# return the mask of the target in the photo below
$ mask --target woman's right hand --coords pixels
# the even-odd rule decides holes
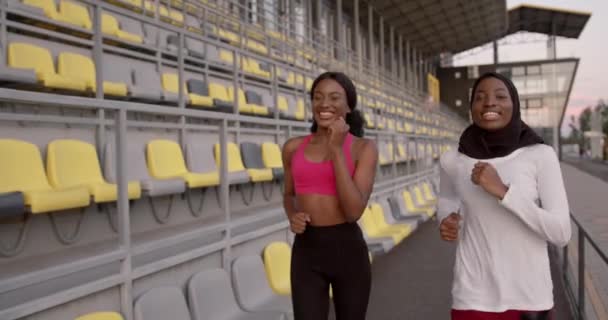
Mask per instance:
[[[446,241],[454,241],[458,239],[458,235],[460,227],[459,223],[462,218],[459,213],[451,213],[450,215],[442,220],[440,226],[440,230],[441,238]]]
[[[290,225],[291,231],[297,234],[300,234],[304,232],[306,228],[307,223],[311,221],[310,215],[306,213],[302,212],[300,212],[293,214],[290,218]]]

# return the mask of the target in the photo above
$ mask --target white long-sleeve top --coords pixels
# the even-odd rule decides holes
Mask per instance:
[[[438,222],[453,212],[460,212],[462,218],[457,247],[452,291],[453,309],[501,312],[511,309],[522,310],[546,310],[553,307],[552,281],[546,242],[561,246],[567,245],[571,236],[569,209],[558,159],[551,147],[539,144],[519,149],[504,157],[481,160],[493,165],[508,189],[502,201],[471,182],[471,173],[474,166],[479,160],[471,158],[454,150],[445,153],[440,159],[440,197],[438,205]]]

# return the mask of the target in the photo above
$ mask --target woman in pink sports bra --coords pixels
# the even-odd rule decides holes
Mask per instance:
[[[373,187],[377,163],[378,151],[373,141],[363,138],[363,118],[356,108],[357,93],[354,84],[345,74],[337,72],[325,72],[313,82],[311,92],[313,123],[310,136],[292,138],[285,143],[282,153],[285,170],[284,207],[290,222],[290,228],[296,235],[292,253],[291,270],[292,297],[295,320],[316,320],[327,319],[329,311],[329,288],[332,288],[337,320],[365,320],[371,284],[371,274],[367,246],[357,222],[366,206]]]

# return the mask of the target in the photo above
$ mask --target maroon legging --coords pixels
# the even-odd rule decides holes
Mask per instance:
[[[512,310],[508,310],[504,312],[487,312],[472,310],[451,310],[451,319],[454,320],[552,320],[553,318],[551,310],[544,317],[540,316],[525,316],[528,311]]]
[[[324,227],[316,227],[308,226],[305,232],[296,236],[292,252],[291,271],[292,298],[295,320],[327,320],[329,311],[329,287],[332,287],[334,304],[336,313],[336,320],[365,320],[371,286],[371,270],[367,247],[359,226],[355,223],[345,223],[337,225]]]

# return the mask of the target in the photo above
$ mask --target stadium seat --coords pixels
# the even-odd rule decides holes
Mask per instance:
[[[299,98],[297,101],[296,106],[296,110],[294,115],[296,119],[297,120],[304,121],[305,119],[305,104],[303,99]]]
[[[261,147],[257,144],[249,142],[242,142],[240,146],[243,163],[247,170],[250,175],[253,182],[268,181],[273,179],[273,173],[272,169],[265,167],[262,157]]]
[[[177,287],[158,287],[156,288],[150,289],[137,298],[135,301],[133,310],[134,320],[165,320],[169,319],[174,320],[192,320],[187,302],[181,289]],[[194,318],[198,320],[203,318]]]
[[[102,32],[106,34],[111,35],[120,39],[136,43],[143,43],[143,38],[139,35],[133,34],[129,32],[122,30],[119,23],[117,18],[107,13],[102,13]]]
[[[118,196],[116,184],[107,183],[102,176],[98,157],[94,146],[83,141],[66,139],[55,140],[48,144],[47,149],[47,172],[50,184],[55,188],[70,188],[83,186],[87,188],[89,193],[93,198],[94,202],[100,203],[116,201]],[[140,198],[141,194],[141,190],[139,182],[128,182],[128,199],[135,199]]]
[[[434,215],[435,211],[433,207],[420,207],[416,205],[413,198],[412,197],[411,193],[407,190],[403,190],[402,195],[406,209],[410,213],[416,214],[421,213],[425,214],[427,216],[426,220]]]
[[[215,82],[209,82],[209,91],[210,95],[213,99],[213,103],[215,107],[222,111],[232,112],[234,105],[234,97],[228,94],[228,89],[223,85],[219,83]]]
[[[383,197],[377,200],[381,206],[384,216],[385,221],[390,225],[405,225],[409,227],[411,233],[417,228],[420,217],[416,216],[406,216],[401,214],[401,208],[399,205],[399,203],[393,204],[393,199],[390,197]]]
[[[434,208],[437,202],[435,199],[427,200],[424,194],[420,183],[411,186],[410,189],[413,193],[414,197],[414,204],[415,202],[418,207],[429,207]]]
[[[282,319],[283,315],[279,312],[267,312],[251,313],[243,311],[239,306],[235,298],[232,284],[228,274],[222,269],[208,269],[195,274],[189,281],[187,287],[189,304],[194,320],[218,319],[233,320],[277,320]],[[164,319],[169,319],[176,320],[176,317],[167,317]]]
[[[88,30],[92,30],[92,24],[89,12],[88,7],[83,4],[78,3],[74,1],[66,0],[61,0],[59,4],[59,20]]]
[[[247,39],[246,42],[246,47],[251,50],[255,52],[259,53],[263,55],[268,55],[269,52],[267,47],[263,44],[257,41],[249,39]]]
[[[405,206],[402,195],[393,195],[388,198],[389,207],[393,217],[397,222],[403,222],[410,223],[416,221],[416,226],[420,223],[428,220],[428,216],[424,213],[421,212],[417,213],[413,212],[409,212]]]
[[[227,145],[228,163],[228,182],[230,185],[237,184],[241,184],[249,182],[251,179],[248,173],[245,169],[240,158],[240,154],[234,156],[234,149],[231,150]],[[221,166],[220,145],[216,143],[214,146],[214,156],[216,163],[216,165],[219,169]],[[236,151],[238,154],[238,148],[233,144]]]
[[[28,84],[32,85],[37,84],[37,80],[36,73],[33,69],[20,69],[9,67],[7,67],[6,63],[8,59],[5,59],[4,47],[0,42],[0,84],[5,83],[13,83]]]
[[[394,245],[399,243],[405,237],[400,231],[396,232],[393,230],[385,229],[378,225],[370,207],[366,207],[359,221],[364,233],[367,242],[368,238],[373,243],[378,243],[382,245],[386,251],[390,250]],[[386,240],[390,238],[390,242]]]
[[[430,185],[430,183],[425,181],[426,182],[422,182],[422,190],[424,198],[429,204],[436,205],[438,200]]]
[[[132,181],[140,181],[141,187],[145,194],[152,197],[169,195],[183,193],[186,189],[184,180],[180,178],[153,179],[148,172],[146,158],[146,151],[143,147],[129,146],[126,148],[127,154],[127,180]],[[115,164],[116,151],[113,143],[107,143],[104,152],[104,174],[108,182],[117,183],[117,168]]]
[[[82,91],[86,91],[86,84],[82,81],[66,77],[56,73],[52,55],[48,49],[27,43],[14,42],[9,44],[8,55],[8,66],[12,68],[34,70],[38,81],[42,85],[49,88]]]
[[[206,59],[205,48],[205,44],[201,41],[186,37],[185,40],[185,45],[187,50],[187,54],[192,57],[204,60]]]
[[[173,93],[163,91],[161,85],[161,79],[159,74],[156,70],[154,65],[150,64],[145,65],[143,64],[134,64],[131,70],[132,78],[132,84],[130,87],[130,91],[131,97],[148,101],[163,101],[176,103],[178,99],[177,95]]]
[[[283,165],[281,151],[280,147],[276,143],[268,142],[264,142],[262,145],[262,157],[265,168],[272,168],[273,177],[276,179],[282,179],[284,175]]]
[[[77,317],[75,320],[122,320],[124,319],[120,313],[116,312],[94,312]]]
[[[176,142],[168,140],[151,140],[147,146],[147,160],[149,171],[152,177],[159,179],[176,178],[183,178],[186,182],[189,188],[195,188],[217,186],[220,182],[219,172],[215,171],[200,173],[191,172],[187,170],[181,147]]]
[[[227,144],[228,164],[228,172],[239,172],[244,170],[248,174],[251,181],[254,182],[258,182],[269,181],[273,179],[272,175],[272,171],[267,169],[253,169],[245,168],[243,163],[242,156],[236,144],[230,142]],[[216,143],[215,148],[216,159],[218,167],[220,167],[221,161],[220,163],[221,158],[219,155],[219,145]]]
[[[79,54],[67,52],[61,52],[58,57],[58,73],[64,77],[85,84],[87,90],[96,91],[96,74],[94,62],[89,57]],[[126,83],[120,83],[107,81],[103,81],[103,93],[114,96],[127,96],[128,91]]]
[[[293,310],[290,297],[276,294],[270,287],[266,275],[264,264],[261,255],[245,255],[235,259],[232,264],[232,283],[234,284],[235,294],[240,305],[245,311],[252,312],[279,312],[285,314],[291,314]]]
[[[232,66],[234,63],[234,54],[230,51],[223,49],[219,49],[219,58],[221,63]]]
[[[194,106],[200,106],[210,108],[214,108],[213,98],[209,94],[209,89],[208,84],[204,81],[197,79],[188,79],[186,85],[186,86],[190,103]]]
[[[3,194],[1,206],[17,211],[21,205],[19,201],[21,196],[10,193],[19,192],[23,194],[23,201],[31,213],[39,213],[83,207],[89,206],[90,200],[89,192],[85,187],[77,185],[69,186],[59,186],[52,188],[47,179],[40,152],[38,147],[28,142],[10,139],[0,139],[0,160],[0,194]]]
[[[288,114],[289,109],[289,105],[286,97],[284,96],[279,95],[278,97],[277,95],[277,101],[276,103],[277,109],[282,116],[287,116]]]
[[[243,93],[243,89],[239,89],[239,94],[244,95],[245,101],[247,105],[250,109],[254,115],[265,116],[270,116],[271,113],[268,107],[264,105],[263,97],[257,92],[251,90],[247,90]]]
[[[384,210],[380,203],[376,202],[372,202],[370,206],[371,213],[375,223],[381,229],[391,233],[395,242],[399,243],[400,242],[411,233],[411,229],[409,225],[400,224],[396,225],[389,225],[386,221]]]
[[[264,247],[263,255],[264,265],[270,286],[274,292],[280,295],[291,295],[291,284],[290,280],[291,260],[291,247],[285,242],[273,242]]]

